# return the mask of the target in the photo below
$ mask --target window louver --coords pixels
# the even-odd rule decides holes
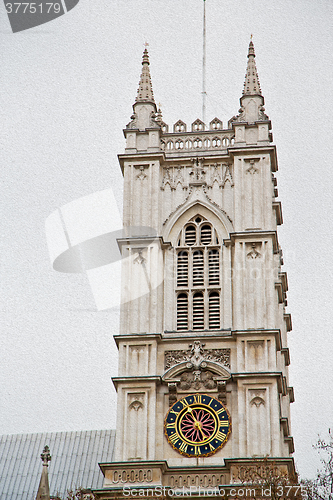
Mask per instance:
[[[196,240],[196,227],[192,225],[190,225],[186,227],[185,232],[185,243],[187,246],[191,246],[195,244]]]
[[[186,294],[183,293],[178,295],[177,300],[177,330],[188,330],[188,298]]]
[[[177,286],[188,286],[188,252],[184,251],[178,253],[177,264]]]
[[[176,284],[176,326],[178,331],[219,330],[223,324],[221,320],[221,274],[222,268],[220,239],[217,232],[210,222],[199,214],[191,217],[180,231],[177,241],[177,275],[175,280]]]
[[[212,239],[212,231],[210,226],[208,225],[203,225],[201,228],[201,244],[205,246],[209,245],[211,243]]]
[[[204,282],[204,263],[203,252],[201,251],[195,251],[193,254],[193,286],[203,286]]]
[[[203,294],[201,293],[195,293],[193,297],[193,330],[199,330],[204,329],[204,301]]]
[[[216,286],[220,285],[219,284],[219,254],[218,250],[211,250],[208,255],[209,279],[209,285]]]
[[[209,329],[219,329],[220,327],[220,301],[219,294],[216,292],[212,292],[209,296]]]

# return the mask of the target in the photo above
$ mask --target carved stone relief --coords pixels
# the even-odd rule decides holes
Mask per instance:
[[[254,457],[259,456],[265,456],[270,453],[269,426],[269,418],[266,406],[266,389],[249,389],[248,428],[248,444],[250,455]]]
[[[218,398],[222,403],[226,404],[226,382],[206,365],[210,362],[214,363],[230,368],[230,349],[204,349],[205,344],[203,344],[199,341],[194,341],[194,343],[189,345],[189,349],[185,351],[181,350],[177,351],[165,351],[165,371],[182,364],[181,373],[177,372],[177,381],[168,383],[169,393],[169,405],[171,406],[177,399],[177,390],[183,391],[196,390],[217,390],[218,394]]]
[[[238,115],[235,116],[231,118],[230,122],[245,122],[245,109],[242,105],[238,111]]]
[[[207,370],[195,370],[193,371],[183,372],[180,377],[180,382],[177,387],[181,390],[188,390],[192,389],[195,390],[199,390],[203,388],[208,389],[215,389],[217,386],[217,382],[213,379],[214,375],[211,371]]]
[[[126,126],[127,129],[138,129],[138,127],[137,118],[138,118],[136,113],[134,113],[131,117],[130,116],[131,120]]]
[[[211,174],[209,183],[207,183],[208,187],[212,188],[215,182],[216,182],[219,187],[222,187],[223,185],[220,172],[221,168],[221,165],[216,163],[213,166],[212,164],[213,170],[213,171]]]
[[[145,169],[149,168],[149,165],[134,165],[137,170],[139,170],[138,174],[136,175],[136,179],[142,181],[147,178],[147,176],[145,172]]]
[[[204,166],[204,158],[196,158],[192,160],[193,165],[193,169],[190,173],[192,184],[199,185],[207,184],[205,178],[206,174],[206,170]]]
[[[253,260],[259,258],[261,258],[261,254],[256,250],[256,243],[252,243],[252,247],[251,251],[247,253],[247,259],[249,260]]]
[[[219,380],[221,381],[217,381],[218,393],[218,398],[223,404],[227,404],[227,400],[226,385],[226,381],[224,380]]]
[[[246,173],[249,174],[253,175],[259,172],[259,169],[254,165],[260,161],[260,158],[252,158],[250,159],[245,159],[245,164],[249,163],[250,164],[248,168],[246,169]]]
[[[224,166],[225,167],[223,179],[222,185],[223,189],[228,181],[230,182],[230,186],[233,187],[234,185],[233,180],[230,169],[232,167],[228,164],[224,165],[222,165],[222,167]]]
[[[143,264],[147,261],[146,260],[143,256],[142,253],[144,249],[142,248],[140,249],[136,249],[136,253],[138,254],[136,258],[134,259],[133,263],[136,264]]]
[[[165,371],[180,363],[186,361],[190,363],[189,369],[192,364],[195,369],[198,369],[201,364],[202,367],[202,362],[207,361],[213,361],[229,368],[230,368],[230,348],[222,349],[204,349],[205,344],[203,344],[199,341],[194,341],[194,343],[189,345],[189,349],[185,351],[181,350],[173,350],[165,352]]]
[[[254,400],[256,400],[260,399],[263,403],[264,405],[265,401],[264,401],[265,399],[266,389],[249,389],[250,405],[251,405]]]
[[[133,436],[134,438],[128,440],[127,451],[127,460],[145,459],[143,435],[140,429],[143,424],[143,419],[144,401],[145,393],[128,393],[128,400],[127,398],[128,409],[126,419],[126,432],[127,436]]]
[[[267,114],[265,114],[265,108],[262,104],[260,107],[259,105],[259,111],[258,109],[259,114],[258,121],[265,121],[269,120],[269,118]]]
[[[163,191],[168,183],[172,191],[176,189],[178,184],[180,184],[183,189],[186,190],[187,186],[184,181],[184,175],[183,177],[184,167],[182,166],[179,166],[175,167],[166,167],[164,170],[164,175],[162,180],[161,189]]]
[[[198,488],[211,488],[216,487],[221,484],[226,484],[226,475],[217,473],[213,474],[205,472],[201,473],[191,474],[189,473],[185,474],[181,474],[166,476],[170,478],[169,479],[168,485],[173,488],[178,487],[176,488],[189,487],[194,486]]]

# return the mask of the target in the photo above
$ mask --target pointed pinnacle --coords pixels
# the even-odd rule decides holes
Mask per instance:
[[[155,103],[154,98],[149,68],[149,57],[147,48],[146,46],[143,53],[142,66],[142,71],[140,79],[139,86],[137,93],[136,102],[151,102]]]
[[[255,61],[255,54],[254,45],[252,39],[252,34],[251,39],[249,44],[248,55],[247,71],[246,72],[243,93],[243,95],[262,95],[256,66]]]

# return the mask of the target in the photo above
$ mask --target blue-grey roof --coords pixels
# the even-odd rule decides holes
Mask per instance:
[[[62,499],[66,498],[67,491],[78,487],[87,488],[101,488],[103,484],[103,476],[97,463],[112,461],[115,439],[115,430],[101,430],[95,431],[60,432],[47,433],[6,435],[0,436],[0,500],[35,500],[42,471],[42,462],[40,456],[45,445],[49,446],[52,459],[48,467],[50,490],[51,496],[58,493]]]

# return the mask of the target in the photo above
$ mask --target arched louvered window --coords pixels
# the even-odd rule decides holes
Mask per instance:
[[[188,297],[186,293],[180,293],[177,298],[177,330],[188,330]]]
[[[204,284],[204,258],[203,251],[199,250],[195,250],[193,253],[193,270],[192,268],[193,276],[192,283],[194,287],[199,286],[203,286]]]
[[[212,229],[210,225],[209,225],[206,224],[201,226],[201,232],[200,230],[201,236],[201,244],[205,246],[209,245],[211,243],[212,237]]]
[[[200,292],[199,293],[195,293],[193,296],[193,330],[203,330],[204,328],[204,299],[203,294],[204,293]]]
[[[179,287],[188,286],[188,252],[186,251],[182,251],[178,253],[177,262],[177,286]]]
[[[190,225],[186,227],[185,232],[185,244],[188,246],[193,246],[196,242],[196,226],[192,225]]]
[[[208,275],[209,285],[215,286],[219,286],[220,282],[220,270],[219,259],[220,261],[219,251],[215,249],[208,251]]]
[[[210,222],[200,215],[195,215],[184,227],[180,233],[177,242],[177,275],[176,280],[177,292],[177,330],[208,330],[220,329],[221,325],[220,311],[221,291],[221,249],[217,232]]]
[[[219,293],[214,291],[209,294],[209,329],[219,329],[220,327],[220,300]]]

